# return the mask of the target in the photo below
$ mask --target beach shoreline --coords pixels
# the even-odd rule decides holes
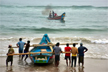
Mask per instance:
[[[27,61],[20,61],[18,56],[14,56],[13,61],[13,65],[11,68],[10,63],[9,61],[8,65],[9,65],[7,69],[6,64],[6,57],[0,57],[0,72],[107,72],[108,70],[108,59],[97,59],[85,58],[85,62],[84,66],[85,68],[80,67],[79,69],[78,65],[78,61],[77,64],[77,65],[75,69],[72,69],[72,68],[68,66],[67,68],[66,63],[63,57],[60,58],[60,63],[58,67],[55,67],[54,63],[48,64],[40,64],[42,65],[33,64],[29,58],[28,57]]]

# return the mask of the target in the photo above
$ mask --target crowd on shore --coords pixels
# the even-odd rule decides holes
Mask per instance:
[[[76,67],[77,56],[78,54],[78,62],[80,68],[80,63],[82,63],[82,67],[84,67],[84,53],[88,51],[89,50],[85,47],[84,47],[82,43],[80,43],[80,47],[76,48],[76,44],[74,43],[73,42],[73,47],[69,47],[69,45],[67,42],[65,49],[64,47],[65,52],[71,52],[72,54],[70,57],[70,53],[65,53],[65,58],[67,66],[69,65],[70,66],[71,64],[71,67]],[[58,66],[59,65],[60,57],[60,53],[62,53],[63,52],[59,46],[61,44],[58,42],[54,48],[53,52],[55,53],[55,66]],[[71,58],[72,58],[72,59],[71,60]],[[69,62],[68,63],[68,61],[69,61]],[[73,66],[73,64],[74,64],[74,65]]]
[[[82,67],[84,67],[84,53],[88,51],[89,50],[85,47],[84,47],[82,43],[80,43],[80,47],[76,48],[76,44],[74,43],[73,42],[73,47],[70,47],[68,43],[67,42],[65,49],[64,47],[65,52],[72,52],[70,53],[65,53],[65,57],[66,63],[67,66],[76,67],[77,59],[77,55],[78,57],[78,64],[80,68],[80,63],[82,63]],[[21,37],[20,39],[19,37],[19,41],[16,45],[19,49],[19,53],[23,53],[23,49],[25,45],[24,53],[30,52],[29,51],[30,46],[30,42],[28,39],[27,43],[23,42]],[[57,43],[56,44],[53,49],[53,53],[55,54],[55,66],[58,67],[60,59],[60,54],[63,52],[59,46],[61,44],[59,42]],[[9,45],[8,47],[9,49],[7,55],[6,63],[6,67],[8,67],[8,62],[11,62],[11,67],[13,63],[13,56],[8,56],[8,54],[14,54],[14,48],[13,50],[12,45]],[[26,55],[19,55],[19,59],[23,60],[23,57]],[[25,60],[29,57],[28,56],[27,54],[24,60],[27,61]]]

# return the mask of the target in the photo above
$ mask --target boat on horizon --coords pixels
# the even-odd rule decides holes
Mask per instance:
[[[48,17],[49,20],[59,20],[64,21],[65,13],[65,12],[61,14],[63,15],[52,17]]]

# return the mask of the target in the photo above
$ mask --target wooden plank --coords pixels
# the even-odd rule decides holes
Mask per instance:
[[[61,43],[60,45],[66,45],[67,43]],[[67,44],[72,45],[74,44],[74,43],[69,43]],[[77,43],[75,43],[75,44],[79,44]]]
[[[40,45],[42,44],[34,44],[29,47],[33,47],[44,46],[54,46],[54,44],[46,44]],[[14,48],[19,48],[17,47],[11,47]]]
[[[53,52],[53,50],[52,46],[49,46],[52,52]]]
[[[29,47],[32,47],[43,46],[54,46],[54,44],[42,44],[44,45],[38,44],[34,44]]]
[[[53,43],[48,42],[48,44],[52,52],[53,52],[53,50],[52,46],[49,45]]]
[[[33,47],[44,46],[55,46],[57,44],[53,44],[49,43],[51,44],[42,44],[44,45],[38,44],[34,44],[29,47]],[[62,43],[59,45],[66,45],[68,43]],[[69,45],[72,45],[74,43],[69,43]],[[19,48],[17,47],[11,47],[14,48]],[[79,44],[77,43],[76,43],[74,44]]]
[[[51,52],[30,52],[26,53],[20,53],[8,54],[8,56],[15,55],[21,55],[32,54],[44,53],[53,53]]]
[[[46,39],[48,43],[48,45],[53,44],[50,42]],[[52,52],[53,52],[53,50],[52,46],[49,46]]]
[[[71,52],[61,52],[64,53],[73,53]]]
[[[8,56],[17,55],[24,55],[29,54],[27,55],[32,54],[44,53],[54,53],[52,52],[29,52],[27,53],[20,53],[8,54]],[[64,53],[72,53],[70,52],[61,52]]]
[[[41,52],[47,52],[46,49],[41,49]]]

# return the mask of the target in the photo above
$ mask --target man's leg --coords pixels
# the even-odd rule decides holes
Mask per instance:
[[[20,51],[19,49],[19,53],[22,53],[21,49]],[[21,57],[21,56],[20,54],[19,57],[19,61]]]
[[[75,56],[74,58],[74,67],[76,67],[76,62],[77,58]]]
[[[66,59],[66,63],[68,67],[68,59]]]
[[[65,56],[66,64],[68,67],[68,63],[67,56]]]
[[[28,57],[28,55],[25,56],[27,57],[23,60],[26,60]]]
[[[78,58],[78,63],[80,68],[80,55]]]
[[[57,66],[57,61],[55,61],[55,66]]]
[[[60,57],[60,55],[57,55],[57,67],[59,65]]]
[[[73,56],[72,58],[71,67],[73,67]]]
[[[22,59],[20,60],[23,60],[23,57],[26,55],[22,55]],[[27,54],[25,60],[26,60],[28,56]],[[25,50],[24,53],[27,53]]]
[[[23,53],[23,50],[19,50],[19,53]],[[22,58],[22,55],[19,55],[19,58]]]
[[[12,60],[11,63],[11,67],[13,63],[13,62]]]
[[[8,61],[6,59],[6,67],[8,67]]]
[[[69,67],[71,64],[71,60],[69,60]]]
[[[26,55],[22,55],[21,61],[22,59],[23,61],[23,57]]]
[[[84,69],[84,56],[82,56],[82,66]]]
[[[57,68],[59,64],[59,61],[57,61]]]
[[[68,59],[69,57],[69,67],[71,64],[71,60],[69,55]]]
[[[55,55],[55,66],[57,66],[57,55]]]

